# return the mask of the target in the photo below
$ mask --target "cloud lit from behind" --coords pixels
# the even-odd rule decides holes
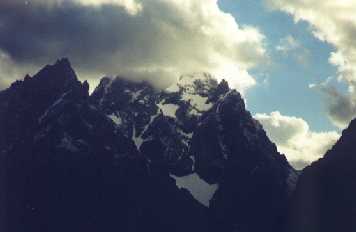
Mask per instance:
[[[256,28],[239,25],[231,14],[223,12],[219,7],[217,1],[193,0],[143,0],[139,1],[127,0],[54,0],[48,1],[38,0],[30,1],[26,4],[19,0],[11,1],[7,0],[1,3],[0,12],[0,48],[11,60],[15,67],[26,66],[36,66],[40,67],[55,60],[60,57],[68,57],[78,71],[81,79],[99,78],[105,75],[115,76],[117,75],[131,79],[143,79],[148,80],[158,87],[165,87],[174,82],[179,75],[200,72],[208,72],[220,79],[225,78],[231,86],[243,92],[255,84],[254,78],[249,74],[249,70],[267,58],[264,46],[264,36]]]

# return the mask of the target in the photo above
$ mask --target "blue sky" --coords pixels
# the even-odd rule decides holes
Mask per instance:
[[[317,131],[324,131],[337,129],[330,121],[327,116],[326,109],[323,99],[324,96],[318,91],[309,88],[309,84],[323,82],[329,77],[335,77],[337,69],[328,62],[330,52],[334,51],[332,46],[317,39],[313,36],[310,29],[310,25],[305,22],[300,22],[296,24],[291,16],[279,11],[273,11],[267,7],[261,0],[221,0],[219,2],[221,9],[233,15],[240,25],[251,25],[258,28],[266,37],[265,41],[269,57],[269,61],[263,66],[258,66],[251,72],[257,80],[258,84],[247,92],[246,97],[249,110],[253,113],[279,111],[284,115],[291,115],[303,118],[308,122],[312,130]],[[277,50],[276,48],[286,36],[292,36],[300,45],[298,49],[285,53]],[[296,58],[301,55],[303,63]]]

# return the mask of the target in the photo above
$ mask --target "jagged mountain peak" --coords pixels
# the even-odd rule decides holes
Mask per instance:
[[[178,87],[183,90],[191,93],[195,93],[205,95],[209,93],[210,89],[215,88],[217,87],[218,83],[218,82],[211,74],[207,73],[193,73],[195,74],[184,75],[180,76],[177,83]]]
[[[33,78],[36,78],[38,81],[59,82],[55,84],[57,84],[65,82],[71,82],[76,81],[78,80],[74,70],[73,69],[70,62],[67,58],[65,58],[57,60],[55,64],[49,65],[46,66],[37,73]]]
[[[55,65],[59,65],[65,67],[71,68],[71,64],[69,59],[67,57],[63,57],[63,58],[58,59],[55,64]]]
[[[356,139],[356,119],[355,119],[351,121],[348,127],[344,130],[343,129],[342,135],[338,142],[337,143],[332,149],[337,149],[341,148],[346,151],[349,151],[349,153],[354,153],[350,151],[352,151],[356,149],[354,146],[354,143]]]
[[[188,74],[182,75],[178,78],[177,82],[171,85],[167,90],[169,92],[182,92],[188,95],[197,95],[202,97],[206,97],[212,94],[218,87],[218,86],[222,84],[229,89],[227,82],[224,79],[220,84],[218,81],[214,76],[208,73],[195,73],[191,74]]]
[[[321,158],[305,168],[304,171],[306,172],[317,167],[324,168],[332,165],[337,166],[341,163],[350,161],[351,162],[356,162],[356,148],[354,144],[356,140],[356,119],[354,119],[349,123],[348,127],[343,130],[341,136],[334,146],[326,152],[326,154]]]
[[[40,90],[49,89],[58,90],[69,87],[74,84],[78,84],[78,80],[76,74],[67,58],[57,60],[53,65],[47,65],[34,75],[32,77],[28,74],[21,80],[16,81],[11,85],[9,89],[19,89],[24,88]]]
[[[209,207],[209,203],[213,202],[214,211],[219,215],[222,205],[226,206],[231,202],[235,202],[237,208],[242,199],[226,201],[231,193],[238,194],[239,188],[234,184],[239,183],[240,187],[254,191],[252,199],[268,200],[260,195],[262,191],[275,196],[272,204],[265,204],[266,211],[271,210],[266,218],[265,225],[270,226],[275,222],[267,222],[279,216],[273,209],[283,210],[289,195],[293,191],[297,175],[283,155],[279,154],[275,146],[268,138],[262,126],[251,115],[246,109],[244,100],[239,92],[230,88],[225,80],[219,82],[209,74],[193,74],[180,77],[176,85],[166,90],[159,90],[155,89],[147,83],[139,82],[133,82],[120,78],[104,78],[99,86],[91,97],[93,104],[99,105],[103,111],[126,135],[134,141],[137,147],[146,159],[151,173],[169,174],[174,178],[179,186],[188,189],[198,201]],[[237,180],[235,176],[243,176],[247,179],[252,178],[258,186],[252,187],[242,179]],[[258,205],[249,200],[250,204],[257,212]],[[197,194],[196,187],[203,189],[204,194]],[[248,206],[244,206],[234,213],[247,210]],[[268,190],[264,187],[266,183],[274,188]],[[234,216],[228,223],[235,221]],[[255,227],[250,224],[243,226]]]
[[[225,108],[227,108],[224,106],[230,106],[229,109],[237,111],[241,111],[239,112],[242,113],[246,111],[245,104],[244,100],[239,92],[235,90],[230,90],[224,94],[218,101],[220,106],[217,110],[220,114],[221,112],[220,111]]]
[[[5,148],[0,151],[6,159],[0,164],[17,165],[23,162],[28,162],[25,169],[6,170],[26,187],[27,194],[22,194],[21,189],[13,186],[15,193],[25,198],[16,206],[15,198],[11,201],[19,214],[13,217],[20,221],[19,215],[26,214],[26,224],[14,223],[15,228],[24,225],[34,226],[32,231],[38,231],[38,225],[33,217],[45,218],[54,214],[54,221],[64,218],[65,222],[52,231],[73,231],[66,226],[74,225],[84,231],[91,227],[84,223],[93,218],[98,224],[93,231],[105,224],[117,228],[133,221],[142,229],[165,231],[175,227],[179,231],[199,231],[208,228],[212,231],[234,231],[230,228],[241,228],[246,231],[281,231],[280,224],[276,223],[284,212],[291,188],[289,182],[295,171],[277,150],[260,125],[245,108],[245,103],[240,93],[231,89],[225,80],[218,82],[211,74],[204,73],[181,76],[176,85],[176,89],[159,90],[145,81],[136,82],[121,78],[104,77],[93,93],[88,95],[88,82],[79,82],[68,59],[61,59],[52,65],[48,65],[33,77],[28,76],[9,91],[0,92],[0,120],[6,123],[0,125],[0,146]],[[110,207],[110,215],[98,216],[98,212],[102,212],[101,204]],[[65,196],[59,200],[49,199],[44,196],[56,197],[58,192]],[[52,210],[46,199],[55,202],[56,210]],[[27,204],[39,211],[38,215],[28,210]],[[73,215],[80,215],[79,220],[71,221]],[[31,185],[43,190],[38,194]],[[72,197],[72,189],[79,194]],[[255,224],[254,218],[260,218],[259,223]],[[48,183],[57,183],[51,189]],[[116,225],[117,219],[122,217],[120,223]],[[25,174],[17,176],[17,171]],[[32,182],[27,182],[28,174]],[[161,213],[169,210],[171,214]]]
[[[0,143],[9,143],[19,139],[24,136],[28,136],[27,131],[32,132],[48,108],[66,95],[66,98],[79,99],[84,99],[88,97],[89,86],[87,82],[81,83],[78,79],[68,60],[69,59],[60,59],[55,64],[46,66],[33,76],[26,75],[24,80],[15,82],[7,89],[0,93],[0,124],[0,130],[6,131],[0,137]]]

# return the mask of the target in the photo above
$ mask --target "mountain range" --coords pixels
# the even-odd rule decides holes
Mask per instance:
[[[104,77],[90,95],[88,82],[79,81],[68,59],[63,58],[52,65],[48,65],[32,77],[28,75],[22,80],[14,82],[9,88],[0,92],[0,230],[6,232],[93,232],[102,231],[139,232],[144,231],[171,232],[299,232],[356,231],[356,202],[354,198],[356,191],[356,147],[353,143],[356,139],[356,121],[352,122],[335,146],[321,159],[299,172],[294,169],[267,136],[262,126],[246,109],[241,95],[223,80],[219,82],[206,72],[181,76],[176,84],[165,90],[158,89],[144,81],[133,81],[119,77],[114,78]]]

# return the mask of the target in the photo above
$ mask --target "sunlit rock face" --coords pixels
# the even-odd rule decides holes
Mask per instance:
[[[352,231],[356,230],[355,214],[356,204],[355,200],[356,188],[356,173],[355,169],[356,165],[356,149],[355,145],[356,137],[356,122],[354,119],[350,124],[348,128],[344,130],[341,137],[334,147],[326,153],[324,157],[304,169],[301,175],[293,198],[293,202],[290,217],[290,223],[289,228],[291,232],[303,231],[307,232]]]
[[[19,81],[0,93],[0,123],[1,185],[0,202],[7,206],[0,209],[0,226],[3,231],[65,231],[195,231],[269,231],[277,232],[283,229],[289,197],[296,183],[297,174],[267,137],[261,125],[246,111],[243,99],[237,91],[230,89],[226,81],[217,82],[211,75],[203,73],[181,76],[175,85],[165,90],[156,89],[146,82],[134,82],[121,78],[103,78],[93,93],[89,96],[87,83],[79,82],[68,60],[64,59],[53,65],[47,66],[33,77],[26,77],[24,81]]]

